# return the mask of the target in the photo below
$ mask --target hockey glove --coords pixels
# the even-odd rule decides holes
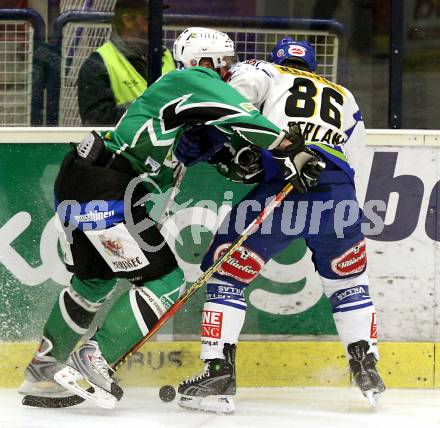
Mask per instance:
[[[283,149],[276,149],[272,150],[273,157],[279,162],[284,179],[291,182],[297,191],[304,194],[310,186],[316,185],[320,172],[325,168],[325,164],[321,160],[314,152],[306,147],[304,138],[298,125],[289,123],[289,130],[286,134],[286,137],[291,143]],[[302,174],[304,169],[305,175]],[[304,167],[309,164],[307,168]]]
[[[320,174],[325,169],[326,165],[324,161],[317,155],[315,154],[314,158],[306,163],[302,169],[301,173],[301,177],[304,183],[306,188],[308,189],[317,185]]]
[[[209,159],[218,151],[222,148],[225,143],[229,141],[228,136],[214,126],[200,125],[195,125],[182,133],[178,142],[175,148],[175,155],[179,161],[183,163],[185,166],[189,166],[201,161],[205,161]]]
[[[242,148],[237,152],[229,166],[228,178],[232,181],[237,182],[241,182],[245,184],[255,184],[261,182],[264,177],[264,171],[262,162],[261,151],[260,149],[254,146],[247,146]]]
[[[88,161],[93,164],[97,161],[102,153],[105,149],[105,145],[104,140],[96,131],[92,131],[86,135],[81,143],[76,146],[76,152],[77,156]]]

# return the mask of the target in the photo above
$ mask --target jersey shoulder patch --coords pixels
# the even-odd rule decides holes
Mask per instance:
[[[251,80],[256,79],[258,80],[264,76],[259,73],[264,73],[265,77],[273,78],[275,75],[274,70],[272,64],[262,61],[252,60],[248,60],[241,63],[234,64],[230,69],[230,74],[228,78],[228,82],[239,76],[246,76],[246,78],[250,78]],[[254,75],[254,78],[250,77]]]

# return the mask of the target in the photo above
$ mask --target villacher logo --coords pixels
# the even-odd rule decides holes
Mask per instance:
[[[246,283],[250,283],[258,275],[264,264],[264,260],[254,252],[244,247],[239,247],[221,266],[219,269],[219,273],[232,277]],[[220,246],[216,251],[214,257],[215,260],[223,256],[229,247],[230,243],[227,243]]]
[[[365,240],[362,240],[339,257],[331,261],[331,266],[333,271],[341,276],[345,276],[363,272],[365,269],[367,262],[366,245]]]

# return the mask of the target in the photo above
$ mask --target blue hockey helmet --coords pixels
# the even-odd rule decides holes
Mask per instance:
[[[288,37],[287,37],[280,40],[275,46],[269,56],[269,61],[281,66],[284,61],[292,58],[305,64],[311,72],[315,71],[317,66],[315,51],[312,45],[307,41],[298,41]]]

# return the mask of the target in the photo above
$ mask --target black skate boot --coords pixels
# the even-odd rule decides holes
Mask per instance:
[[[236,410],[232,396],[236,393],[235,355],[236,349],[236,345],[232,344],[225,344],[223,351],[225,359],[214,359],[205,361],[206,365],[204,370],[199,376],[183,381],[178,387],[178,403],[180,407],[190,409],[207,411],[219,413],[232,413]]]
[[[378,403],[378,395],[385,391],[385,386],[376,368],[376,356],[372,353],[368,353],[369,345],[367,341],[362,340],[351,344],[349,344],[347,350],[352,358],[349,361],[351,371],[355,382],[358,386],[363,394],[368,400],[372,407],[376,407]]]

